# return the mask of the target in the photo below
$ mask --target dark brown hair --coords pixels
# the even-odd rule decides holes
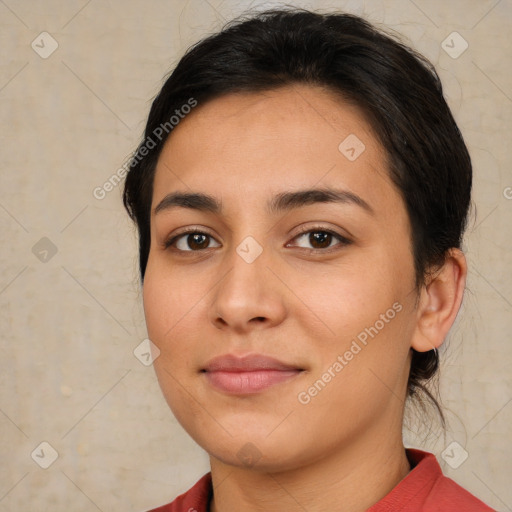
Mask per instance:
[[[172,128],[162,137],[155,137],[169,122],[170,117],[193,99],[200,104],[229,93],[265,91],[296,83],[310,84],[326,88],[357,105],[367,117],[387,154],[390,177],[404,198],[412,229],[412,245],[418,290],[429,274],[443,263],[449,248],[460,248],[469,210],[472,178],[472,166],[466,146],[444,97],[439,77],[430,62],[394,37],[385,33],[358,16],[341,13],[324,14],[296,8],[268,10],[229,22],[221,31],[198,42],[186,52],[165,82],[151,107],[143,140],[132,159],[124,190],[124,205],[138,227],[140,272],[143,281],[150,247],[150,213],[154,173],[159,154]],[[437,373],[439,362],[437,351],[419,352],[413,350],[407,395],[413,397],[422,390],[437,408],[444,423],[443,414],[437,402],[424,384]],[[149,139],[155,143],[148,152]]]

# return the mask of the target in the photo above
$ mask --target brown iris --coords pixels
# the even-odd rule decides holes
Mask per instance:
[[[329,246],[332,238],[332,234],[322,231],[316,231],[309,234],[309,241],[313,247],[318,248],[325,248]],[[320,247],[314,245],[316,244],[320,244]]]
[[[187,244],[191,249],[196,250],[204,249],[208,247],[209,241],[209,236],[205,234],[199,233],[192,233],[187,236]]]

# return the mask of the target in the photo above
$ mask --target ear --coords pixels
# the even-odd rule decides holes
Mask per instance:
[[[453,248],[449,250],[444,264],[428,281],[421,289],[417,313],[416,327],[412,338],[411,347],[420,352],[426,352],[438,347],[444,342],[449,330],[454,322],[462,302],[465,287],[467,272],[467,264],[464,254],[458,249]]]

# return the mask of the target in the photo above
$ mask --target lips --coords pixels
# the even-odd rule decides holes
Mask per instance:
[[[230,394],[254,394],[291,379],[302,373],[303,369],[294,365],[285,363],[274,358],[258,354],[239,357],[231,354],[227,354],[210,360],[202,371],[209,384],[218,390]]]

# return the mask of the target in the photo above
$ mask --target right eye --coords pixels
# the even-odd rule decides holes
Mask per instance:
[[[183,252],[197,252],[209,248],[209,241],[214,239],[211,235],[197,230],[198,229],[191,229],[175,235],[165,242],[165,248],[173,247],[175,250]]]

